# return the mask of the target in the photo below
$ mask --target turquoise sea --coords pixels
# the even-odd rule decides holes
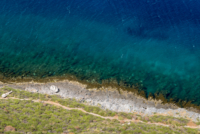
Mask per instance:
[[[156,94],[163,94],[166,99],[172,99],[176,102],[182,101],[189,102],[189,101],[198,106],[200,105],[200,8],[199,10],[200,2],[196,0],[191,1],[187,0],[103,0],[87,0],[83,1],[79,0],[3,0],[0,4],[0,73],[6,78],[24,77],[41,78],[45,78],[53,76],[64,76],[68,74],[76,76],[81,80],[86,80],[89,82],[96,82],[100,83],[104,80],[116,79],[118,82],[122,81],[127,85],[134,86],[138,84],[141,86],[141,90],[145,92],[147,97],[149,93]]]

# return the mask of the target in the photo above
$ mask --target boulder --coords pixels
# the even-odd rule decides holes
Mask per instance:
[[[58,93],[59,91],[58,87],[57,87],[53,85],[51,85],[50,88],[51,91],[55,93]]]

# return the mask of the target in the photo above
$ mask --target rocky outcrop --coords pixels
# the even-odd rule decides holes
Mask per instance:
[[[171,104],[165,104],[165,105],[158,101],[152,100],[146,100],[143,98],[137,96],[132,93],[126,92],[128,93],[120,93],[116,90],[99,89],[93,90],[89,90],[85,88],[86,87],[66,81],[64,82],[49,83],[41,84],[32,83],[34,84],[27,83],[29,84],[13,85],[11,84],[7,86],[19,89],[27,90],[28,91],[32,91],[26,89],[38,89],[38,93],[53,95],[54,94],[59,95],[64,98],[74,98],[80,102],[90,104],[88,105],[98,106],[102,108],[102,109],[106,109],[118,112],[135,112],[140,113],[144,115],[152,115],[156,113],[159,114],[172,116],[177,117],[186,117],[190,118],[194,121],[197,121],[197,119],[200,119],[200,114],[183,108],[178,108],[178,107]]]
[[[26,87],[25,90],[25,91],[34,92],[32,93],[37,93],[39,90],[35,88],[30,87]]]

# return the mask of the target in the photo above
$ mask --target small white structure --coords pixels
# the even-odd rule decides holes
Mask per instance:
[[[57,87],[53,85],[51,85],[50,88],[51,91],[55,93],[59,92],[59,91],[58,87]]]
[[[2,96],[0,97],[5,98],[11,93],[13,92],[11,91],[9,92],[8,92],[4,94],[2,94]]]

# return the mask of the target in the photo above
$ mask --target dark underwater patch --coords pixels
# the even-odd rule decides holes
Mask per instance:
[[[161,31],[152,31],[143,27],[139,27],[135,28],[128,27],[126,30],[126,33],[127,31],[128,35],[142,38],[147,38],[147,39],[151,38],[159,40],[165,40],[169,38],[169,36],[167,35],[168,34]]]

